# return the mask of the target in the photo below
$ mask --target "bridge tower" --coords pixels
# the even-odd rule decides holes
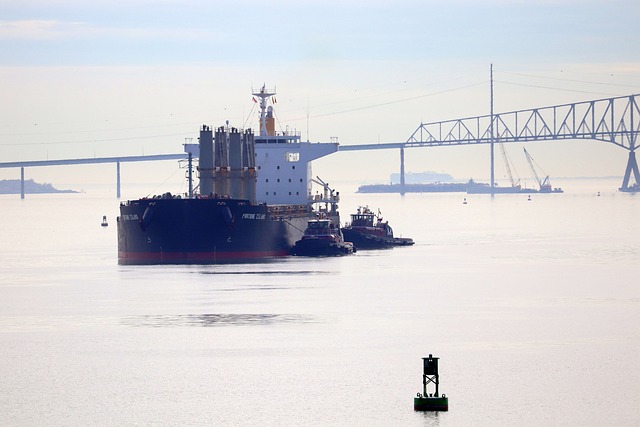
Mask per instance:
[[[400,194],[403,195],[405,194],[405,172],[404,153],[404,149],[402,146],[400,149]]]
[[[494,172],[495,168],[494,153],[495,138],[494,127],[494,109],[493,86],[493,66],[491,63],[490,68],[490,182],[491,194],[493,195],[495,191],[495,176]]]
[[[620,191],[625,191],[636,190],[640,185],[640,173],[636,159],[634,150],[631,150],[629,153],[627,165],[624,176]],[[635,185],[629,186],[629,183],[631,174],[632,172],[635,180]]]
[[[635,155],[635,146],[637,134],[635,127],[635,118],[633,104],[630,110],[629,145],[629,153],[627,165],[622,184],[619,190],[622,191],[638,191],[640,188],[640,173]],[[633,173],[635,184],[629,187],[629,184],[631,173]],[[632,105],[636,100],[632,96],[631,101]]]

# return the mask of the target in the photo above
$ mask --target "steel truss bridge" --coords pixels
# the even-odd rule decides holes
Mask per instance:
[[[494,144],[499,143],[508,143],[589,139],[611,143],[628,151],[629,155],[623,180],[620,191],[640,191],[640,173],[635,155],[637,136],[640,132],[640,109],[638,105],[638,94],[567,104],[428,123],[422,123],[405,142],[355,145],[340,145],[338,151],[350,151],[392,149],[400,149],[400,161],[401,189],[404,188],[404,148],[484,144],[489,144],[491,148],[491,186],[494,187]],[[82,164],[99,163],[117,163],[117,197],[120,198],[120,162],[152,161],[187,158],[187,153],[175,154],[40,161],[10,162],[0,163],[0,168],[21,168],[22,193],[20,197],[24,198],[24,167]],[[632,174],[635,182],[629,185]]]
[[[589,101],[523,110],[421,124],[405,143],[374,144],[354,146],[341,146],[339,151],[344,151],[389,148],[399,148],[401,161],[401,189],[404,185],[404,148],[485,144],[491,144],[491,185],[494,186],[494,144],[558,140],[572,140],[589,139],[611,143],[629,151],[629,155],[621,189],[625,191],[636,189],[640,192],[640,174],[635,155],[637,136],[640,132],[640,109],[638,105],[639,94]],[[632,173],[635,183],[630,187],[629,183]]]

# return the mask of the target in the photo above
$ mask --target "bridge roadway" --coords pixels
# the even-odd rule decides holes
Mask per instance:
[[[131,162],[185,159],[188,157],[188,153],[180,153],[178,154],[164,154],[154,155],[132,156],[113,157],[91,158],[69,159],[50,160],[30,161],[8,162],[0,163],[0,168],[8,168],[46,166],[73,165],[82,164],[114,163]]]
[[[120,167],[120,163],[131,162],[156,161],[169,160],[184,160],[188,159],[188,154],[185,150],[185,153],[130,156],[107,157],[89,158],[67,159],[45,160],[5,162],[0,162],[0,168],[21,168],[21,198],[25,198],[24,185],[24,168],[29,167],[58,166],[88,164],[93,164],[116,163],[117,169],[116,174],[117,186],[116,184],[117,198],[120,198],[121,192]],[[385,143],[381,144],[347,145],[339,147],[339,151],[372,150],[381,149],[403,149],[405,143]],[[402,166],[405,166],[403,161]]]
[[[637,99],[640,94],[625,96],[501,113],[421,124],[406,142],[352,145],[340,145],[338,151],[350,151],[392,149],[400,149],[400,167],[401,189],[404,185],[404,148],[480,144],[491,144],[491,176],[494,176],[494,143],[527,142],[572,139],[584,139],[597,140],[610,143],[629,151],[629,156],[621,188],[622,191],[640,191],[640,173],[635,155],[637,136],[640,132],[640,110]],[[21,168],[21,197],[24,198],[24,167],[105,163],[117,163],[117,197],[120,198],[120,162],[130,162],[187,159],[188,155],[185,148],[185,153],[135,156],[35,161],[11,162],[0,163],[0,168]],[[632,174],[636,184],[629,185]]]
[[[6,162],[0,163],[0,168],[21,168],[21,199],[25,197],[24,186],[24,167],[54,166],[88,164],[111,163],[116,163],[117,167],[117,198],[120,198],[121,192],[120,169],[120,163],[127,162],[155,161],[164,160],[179,160],[188,158],[188,152],[175,154],[166,154],[135,156],[110,157],[94,158],[65,159],[53,160],[28,161],[10,162]]]

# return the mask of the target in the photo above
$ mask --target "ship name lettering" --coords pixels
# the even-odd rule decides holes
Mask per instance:
[[[245,212],[242,216],[242,219],[257,220],[265,220],[266,218],[266,214],[246,213]]]

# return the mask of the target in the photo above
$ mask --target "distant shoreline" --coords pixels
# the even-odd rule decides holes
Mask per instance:
[[[37,183],[32,179],[24,181],[24,194],[39,194],[62,193],[78,193],[78,191],[72,190],[62,190],[56,189],[51,183]],[[0,194],[21,194],[21,180],[14,179],[12,180],[0,180]]]

